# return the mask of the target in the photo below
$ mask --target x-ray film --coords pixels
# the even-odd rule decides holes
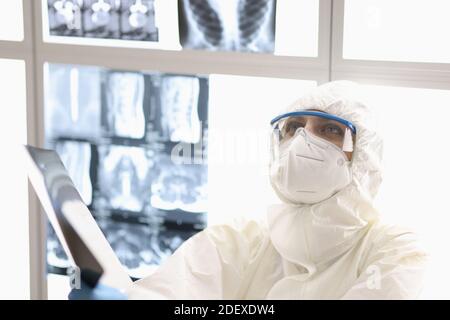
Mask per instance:
[[[179,142],[196,143],[200,141],[201,127],[198,112],[198,107],[200,88],[198,77],[172,76],[164,76],[161,80],[160,94],[161,100],[161,119],[162,135],[173,142]]]
[[[145,131],[145,119],[143,107],[143,103],[145,87],[144,77],[141,73],[121,72],[111,72],[106,75],[105,86],[105,105],[102,111],[106,114],[102,117],[106,120],[106,128],[109,134],[113,136],[140,139],[144,137]]]
[[[89,143],[78,142],[74,141],[58,141],[55,146],[55,151],[58,153],[74,184],[81,196],[85,204],[88,205],[92,202],[92,183],[90,177],[91,147]]]
[[[119,209],[140,212],[143,210],[146,201],[150,196],[150,177],[149,172],[153,165],[153,161],[147,155],[144,149],[135,147],[115,146],[99,146],[99,167],[98,172],[100,192],[106,203],[111,209]]]
[[[154,41],[158,41],[158,28],[156,27],[155,14],[154,0],[122,0],[121,3],[122,7],[120,19],[121,29],[121,39]]]
[[[141,224],[127,223],[104,219],[98,221],[99,225],[111,246],[121,262],[127,269],[129,274],[134,277],[140,277],[145,276],[146,263],[142,256],[146,256],[146,251],[150,250],[151,231],[148,225]]]
[[[113,0],[84,0],[83,9],[83,26],[84,36],[88,37],[109,38],[120,38],[119,16],[120,2]]]
[[[151,197],[151,205],[156,208],[167,210],[172,210],[179,209],[190,212],[206,212],[207,198],[206,186],[207,180],[207,167],[196,164],[186,164],[182,165],[173,163],[168,156],[157,162],[159,176],[153,180],[151,187],[152,194]]]
[[[82,27],[82,1],[76,0],[47,0],[48,19],[50,34],[54,35],[65,36],[82,36],[83,32]]]
[[[100,72],[100,68],[82,67],[69,65],[47,64],[45,75],[46,80],[45,93],[45,130],[47,138],[66,137],[89,138],[95,138],[100,136],[100,121],[101,99]]]
[[[233,51],[270,52],[274,52],[275,36],[275,16],[276,0],[179,0],[179,18],[180,40],[182,48]]]
[[[148,41],[158,41],[159,37],[158,29],[156,25],[154,0],[47,0],[47,6],[49,29],[51,35],[62,36],[90,37],[103,38]]]

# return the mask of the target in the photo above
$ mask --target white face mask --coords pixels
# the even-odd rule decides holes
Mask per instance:
[[[350,164],[344,152],[336,145],[322,138],[317,137],[307,131],[301,127],[296,133],[294,137],[289,140],[282,143],[279,147],[279,156],[275,155],[274,159],[270,166],[270,179],[273,187],[282,200],[286,200],[296,204],[312,204],[325,200],[349,184],[352,179]]]

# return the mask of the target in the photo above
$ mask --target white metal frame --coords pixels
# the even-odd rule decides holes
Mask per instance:
[[[34,10],[33,1],[27,0],[23,0],[23,7],[24,39],[21,41],[0,41],[0,58],[21,60],[25,61],[26,81],[27,129],[27,143],[34,145],[42,145],[43,138],[42,133],[42,123],[37,106],[38,99],[36,83],[39,83],[40,79],[36,72],[36,53],[34,44],[35,40],[34,29],[35,24],[33,12]],[[39,202],[32,189],[29,184],[28,200],[29,212],[29,222],[30,278],[30,297],[33,299],[42,299],[46,297],[47,288],[45,278],[45,228],[46,224],[43,215],[39,214],[40,208]]]
[[[23,59],[26,66],[28,143],[42,147],[44,140],[44,99],[43,66],[45,62],[74,64],[93,65],[126,70],[143,70],[195,74],[212,74],[212,73],[312,80],[322,83],[337,79],[348,79],[367,84],[377,84],[426,88],[445,89],[450,90],[450,64],[346,60],[342,58],[344,16],[344,0],[320,0],[318,57],[289,57],[266,54],[196,51],[189,50],[177,51],[150,49],[138,45],[126,47],[78,44],[51,43],[43,41],[43,25],[42,4],[41,0],[23,0],[24,20],[24,38],[23,42],[0,41],[0,58]],[[40,207],[35,195],[30,190],[29,197],[30,247],[31,299],[45,299],[47,295],[45,272],[45,221],[39,213]]]
[[[35,19],[36,37],[36,48],[38,63],[45,61],[64,63],[71,63],[102,66],[110,68],[132,70],[146,70],[192,74],[209,74],[213,73],[302,79],[307,80],[312,79],[320,81],[327,81],[328,77],[330,48],[329,44],[331,0],[320,0],[319,25],[319,40],[318,57],[295,57],[275,56],[271,54],[257,54],[233,52],[216,52],[189,50],[178,51],[143,48],[138,42],[135,48],[131,47],[127,40],[127,47],[107,46],[93,46],[85,45],[86,41],[80,40],[81,44],[51,43],[43,41],[42,1],[36,1]],[[117,40],[111,40],[106,43],[112,43]]]

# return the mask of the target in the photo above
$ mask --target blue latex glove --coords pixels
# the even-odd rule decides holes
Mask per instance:
[[[68,296],[69,300],[126,300],[127,296],[118,290],[98,283],[95,288],[92,288],[84,282],[82,280],[80,289],[72,289]]]

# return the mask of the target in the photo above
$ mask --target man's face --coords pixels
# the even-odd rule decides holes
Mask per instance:
[[[344,143],[344,139],[347,126],[337,121],[316,116],[303,115],[305,116],[289,117],[283,125],[282,132],[283,139],[288,139],[294,136],[296,132],[299,128],[303,128],[314,135],[330,142],[342,149]],[[344,152],[349,160],[351,160],[353,152]],[[355,137],[353,136],[353,142]]]

